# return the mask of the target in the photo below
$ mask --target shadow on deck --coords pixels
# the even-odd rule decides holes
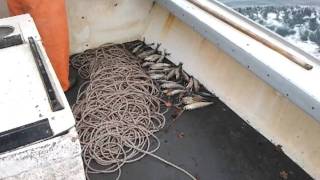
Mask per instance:
[[[306,173],[283,153],[280,148],[275,146],[250,126],[238,116],[223,103],[219,101],[213,105],[202,109],[183,113],[170,128],[159,132],[157,135],[161,141],[161,147],[156,154],[186,169],[198,178],[198,180],[209,180],[213,179],[220,180],[264,180],[287,179],[307,180],[312,178]],[[174,169],[149,156],[147,156],[137,162],[125,165],[122,169],[122,173],[121,180],[136,180],[140,179],[153,180],[184,180],[188,178],[185,175]],[[78,89],[83,80],[80,79],[75,87],[66,94],[71,106],[75,101]],[[111,175],[96,175],[92,176],[91,180],[116,179],[116,173]],[[76,74],[77,72],[71,68],[72,73]],[[170,124],[170,113],[168,113],[168,119]]]

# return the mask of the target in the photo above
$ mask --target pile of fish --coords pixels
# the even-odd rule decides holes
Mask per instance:
[[[147,44],[143,41],[135,41],[127,44],[126,47],[135,55],[141,60],[141,65],[144,69],[150,76],[155,82],[161,90],[163,97],[169,104],[180,109],[185,110],[192,110],[208,106],[214,103],[212,100],[217,97],[210,93],[201,85],[197,79],[191,76],[184,71],[182,67],[184,65],[181,63],[175,65],[166,58],[171,55],[165,51],[167,50],[160,51],[158,50],[161,44]]]

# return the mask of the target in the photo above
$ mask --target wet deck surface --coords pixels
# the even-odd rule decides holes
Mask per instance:
[[[156,154],[186,169],[198,178],[198,180],[210,180],[214,179],[221,180],[265,180],[286,179],[283,175],[288,174],[287,179],[307,180],[312,178],[307,174],[275,146],[251,127],[219,100],[213,106],[183,113],[181,117],[169,128],[157,133],[157,135],[161,141],[161,147]],[[147,156],[137,162],[125,165],[122,169],[122,173],[121,180],[185,180],[189,178],[175,169],[151,157]],[[67,95],[70,104],[74,103],[79,86],[83,81],[79,80],[76,87],[69,91]],[[91,180],[96,180],[115,179],[116,175],[98,175],[92,176]],[[77,73],[72,68],[73,73]]]

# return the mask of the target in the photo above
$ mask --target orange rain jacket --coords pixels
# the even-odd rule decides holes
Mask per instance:
[[[11,15],[17,15],[27,13],[31,14],[34,20],[38,30],[41,36],[46,51],[55,71],[62,86],[64,91],[68,90],[70,85],[69,84],[69,44],[68,29],[66,9],[65,4],[65,0],[7,0],[8,7]]]

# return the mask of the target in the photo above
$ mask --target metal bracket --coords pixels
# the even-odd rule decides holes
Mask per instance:
[[[46,70],[44,66],[41,52],[38,47],[37,43],[34,39],[33,37],[30,37],[28,38],[30,47],[36,64],[39,72],[48,97],[51,108],[53,112],[64,109],[63,105],[62,104],[57,97],[54,89],[48,75]]]

